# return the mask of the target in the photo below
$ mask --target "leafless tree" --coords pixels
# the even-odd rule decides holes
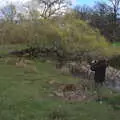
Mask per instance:
[[[117,23],[117,19],[120,5],[120,0],[109,0],[110,4],[111,3],[113,11],[113,15],[114,19],[113,21],[115,25]]]
[[[1,9],[1,12],[5,20],[8,21],[13,22],[14,18],[15,20],[16,14],[16,6],[12,4],[9,4],[7,5]]]
[[[79,5],[75,7],[74,10],[78,18],[82,19],[86,21],[90,19],[91,18],[89,18],[92,13],[93,10],[88,6],[87,5],[79,6]]]
[[[111,4],[112,9],[113,13],[113,28],[114,26],[113,30],[114,28],[113,33],[113,40],[116,36],[117,30],[117,25],[118,27],[117,23],[119,12],[120,4],[120,0],[108,0]]]
[[[40,17],[45,19],[49,18],[53,16],[56,16],[64,14],[69,6],[70,6],[70,0],[33,0],[31,1],[32,5],[31,3],[32,7],[32,10],[38,9],[36,10],[40,12]]]

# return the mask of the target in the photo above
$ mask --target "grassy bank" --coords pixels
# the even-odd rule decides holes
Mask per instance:
[[[62,75],[60,71],[56,70],[54,63],[47,63],[49,62],[42,63],[38,61],[33,62],[35,67],[36,65],[37,71],[37,72],[32,71],[28,70],[31,68],[16,67],[16,65],[12,64],[6,63],[2,60],[0,60],[0,119],[3,120],[119,120],[120,116],[120,111],[119,104],[120,106],[119,97],[114,97],[120,95],[117,93],[113,93],[111,96],[111,91],[105,88],[105,94],[110,97],[106,99],[105,99],[102,104],[98,103],[94,100],[87,102],[83,101],[83,102],[75,102],[66,101],[51,94],[55,89],[52,85],[49,84],[49,81],[53,81],[53,80],[60,83],[77,83],[81,80],[76,78],[76,79],[69,75]]]

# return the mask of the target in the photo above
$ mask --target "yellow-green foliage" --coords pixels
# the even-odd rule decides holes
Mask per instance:
[[[25,43],[29,41],[29,38],[31,38],[32,29],[29,28],[31,27],[27,24],[22,23],[24,24],[15,24],[11,23],[7,22],[9,23],[6,22],[6,23],[2,25],[0,37],[2,38],[0,40],[1,44],[6,44],[10,43],[14,44],[21,43]]]
[[[25,21],[19,24],[11,23],[6,23],[2,25],[1,26],[0,37],[1,38],[0,40],[1,44],[15,43],[13,44],[20,43],[29,44],[33,46],[33,45],[41,47],[60,47],[64,49],[65,51],[74,53],[75,52],[80,52],[80,51],[92,53],[94,55],[105,55],[110,56],[117,53],[115,48],[112,47],[110,43],[107,42],[103,36],[101,36],[98,30],[94,28],[91,28],[88,24],[81,20],[75,18],[74,14],[68,14],[63,17],[52,20],[48,20],[32,21]]]
[[[59,34],[61,37],[62,44],[67,51],[76,52],[82,51],[84,52],[88,52],[98,56],[99,55],[110,56],[117,53],[115,52],[118,51],[114,49],[110,43],[106,41],[106,40],[100,33],[97,29],[93,28],[91,28],[88,24],[81,20],[75,18],[74,15],[75,14],[68,14],[60,21],[59,30]]]

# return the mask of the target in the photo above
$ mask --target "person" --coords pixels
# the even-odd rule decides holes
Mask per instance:
[[[107,60],[103,59],[99,59],[101,60],[96,60],[93,62],[92,62],[91,66],[91,70],[95,72],[94,79],[95,83],[95,87],[97,95],[97,100],[100,101],[102,100],[102,97],[100,91],[101,87],[102,87],[105,80],[106,69],[108,65],[108,64]]]

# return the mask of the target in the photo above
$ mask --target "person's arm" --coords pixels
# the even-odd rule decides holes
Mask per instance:
[[[91,66],[91,70],[94,71],[95,71],[95,67],[93,66]]]
[[[91,68],[89,68],[93,71],[97,70],[96,69],[96,61],[93,61],[91,64]]]

